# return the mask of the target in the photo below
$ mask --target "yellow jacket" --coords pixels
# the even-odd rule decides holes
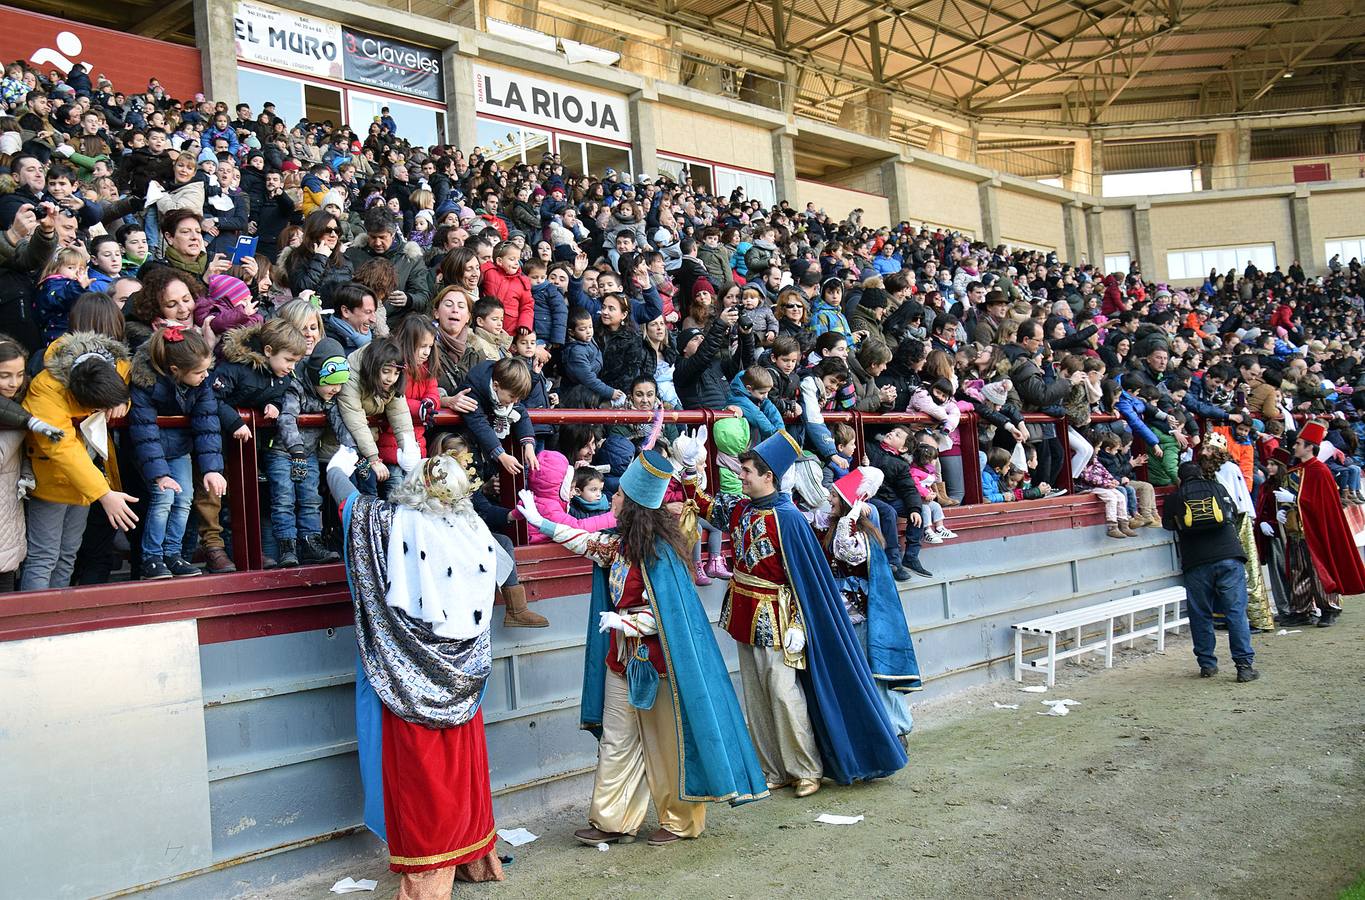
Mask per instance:
[[[32,381],[22,405],[33,415],[64,429],[64,439],[54,444],[46,438],[31,433],[27,439],[27,451],[37,485],[31,496],[48,502],[89,506],[112,489],[121,489],[115,451],[111,440],[103,473],[92,459],[79,428],[73,421],[96,412],[79,404],[67,387],[73,364],[84,353],[99,350],[113,356],[117,370],[126,384],[131,370],[128,352],[122,344],[102,335],[82,331],[60,337],[45,352],[45,368]]]

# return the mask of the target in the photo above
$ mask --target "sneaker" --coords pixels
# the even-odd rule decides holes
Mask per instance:
[[[931,544],[942,544],[943,538],[935,530],[930,529],[925,531],[923,538],[924,543]]]
[[[148,557],[143,560],[140,570],[140,579],[145,580],[164,580],[174,577],[172,572],[166,565],[161,557]]]
[[[1199,677],[1204,678],[1210,678],[1215,676],[1218,674],[1219,670],[1217,666],[1211,667],[1200,667]]]
[[[694,583],[699,586],[705,586],[713,583],[711,578],[707,576],[705,569],[702,563],[699,561],[694,564]]]
[[[1259,672],[1250,665],[1238,665],[1236,680],[1239,683],[1245,683],[1254,681],[1259,678]]]
[[[945,525],[940,525],[938,531],[940,537],[944,539],[953,539],[958,537],[958,535],[950,530]]]
[[[165,565],[172,575],[176,577],[189,577],[198,576],[202,574],[200,569],[179,555],[165,558]]]

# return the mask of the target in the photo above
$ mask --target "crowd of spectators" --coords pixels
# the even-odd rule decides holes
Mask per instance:
[[[467,447],[487,482],[526,473],[546,514],[609,520],[606,502],[649,426],[551,426],[536,417],[545,408],[733,410],[711,438],[720,468],[719,496],[737,495],[737,455],[783,427],[806,446],[827,484],[865,460],[887,475],[875,500],[895,577],[926,573],[919,548],[954,538],[944,511],[964,502],[970,477],[988,502],[1022,502],[1057,495],[1067,465],[1073,490],[1098,494],[1113,539],[1159,523],[1152,489],[1175,483],[1178,463],[1210,428],[1220,429],[1253,490],[1273,452],[1305,413],[1327,419],[1343,503],[1359,505],[1365,437],[1352,393],[1365,379],[1360,346],[1361,268],[1357,259],[1317,277],[1299,268],[1211,272],[1201,287],[1181,290],[1146,279],[1138,264],[1116,274],[1040,251],[990,245],[944,228],[883,223],[757,200],[647,173],[580,173],[551,152],[529,161],[496,159],[477,148],[411,146],[388,113],[369,123],[283,122],[274,109],[170,98],[157,82],[129,95],[76,66],[65,76],[10,64],[0,88],[0,419],[1,568],[8,585],[36,589],[108,580],[126,530],[134,578],[180,577],[232,570],[224,529],[223,492],[259,489],[224,481],[223,446],[254,435],[237,410],[254,408],[269,424],[258,436],[272,566],[336,560],[333,514],[318,473],[337,445],[357,448],[361,489],[377,493],[438,447]],[[855,432],[828,413],[914,413],[916,422]],[[715,523],[702,522],[709,558],[696,557],[697,581],[728,576]],[[497,528],[510,515],[488,495],[482,511]],[[963,429],[975,428],[979,459],[963,460]],[[440,411],[461,413],[458,437],[436,422]],[[157,429],[156,416],[188,416],[189,428]]]

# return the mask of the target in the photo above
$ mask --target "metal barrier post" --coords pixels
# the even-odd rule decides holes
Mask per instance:
[[[1070,493],[1074,493],[1074,483],[1071,468],[1072,456],[1069,438],[1069,425],[1065,417],[1059,417],[1057,421],[1056,430],[1058,434],[1057,438],[1062,448],[1063,465],[1059,475],[1060,484],[1053,487],[1062,487]]]
[[[962,505],[980,504],[984,502],[981,483],[979,433],[979,419],[974,411],[962,412],[959,427],[959,444],[962,457],[962,468],[965,492]]]

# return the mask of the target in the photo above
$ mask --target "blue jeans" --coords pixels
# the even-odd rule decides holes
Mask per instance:
[[[277,540],[293,540],[306,535],[321,534],[322,526],[318,460],[315,455],[307,458],[308,472],[303,481],[295,482],[290,477],[291,459],[287,454],[272,451],[265,454],[266,475],[270,486],[270,500],[272,531]]]
[[[1138,512],[1138,501],[1135,489],[1130,485],[1122,485],[1121,488],[1124,492],[1126,496],[1126,509],[1128,517],[1136,516]]]
[[[153,484],[147,484],[149,498],[141,544],[143,559],[175,557],[181,554],[182,544],[194,494],[194,474],[191,454],[166,460],[172,477],[182,489],[178,492],[160,489]]]
[[[1187,593],[1187,606],[1195,656],[1202,668],[1211,668],[1217,665],[1216,646],[1213,616],[1215,612],[1225,615],[1228,628],[1228,639],[1232,658],[1237,665],[1251,665],[1254,657],[1246,611],[1248,602],[1244,563],[1237,559],[1228,559],[1195,567],[1185,572],[1183,578]]]
[[[888,562],[894,570],[905,562],[918,562],[924,530],[923,517],[919,526],[910,525],[907,515],[907,523],[903,544],[897,530],[898,517],[906,514],[902,503],[898,500],[893,504],[873,497],[869,502],[878,512],[879,524],[886,546]]]

